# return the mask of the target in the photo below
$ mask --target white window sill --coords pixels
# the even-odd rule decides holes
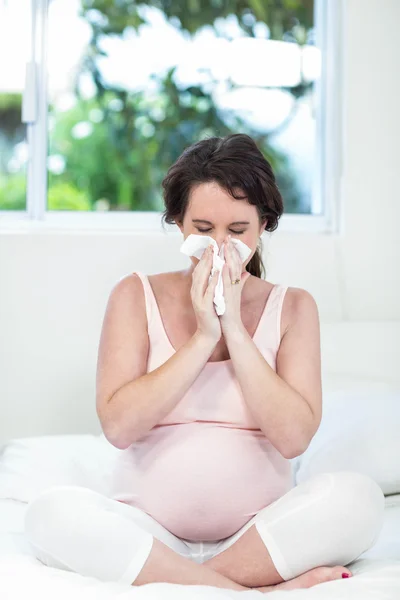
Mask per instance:
[[[43,220],[29,218],[26,212],[0,212],[0,234],[33,233],[58,233],[62,231],[69,233],[96,232],[102,232],[113,233],[126,231],[130,233],[140,232],[163,233],[178,231],[177,225],[161,224],[161,212],[152,211],[118,212],[104,213],[98,212],[54,211],[48,212]],[[278,231],[288,233],[324,233],[329,234],[336,233],[336,228],[325,215],[283,214],[278,225]]]

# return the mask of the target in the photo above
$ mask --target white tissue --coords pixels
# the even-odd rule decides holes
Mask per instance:
[[[225,303],[222,272],[222,268],[225,263],[224,256],[224,242],[219,250],[217,243],[211,236],[207,236],[194,234],[190,234],[183,243],[180,248],[180,252],[188,256],[193,256],[200,259],[208,246],[212,244],[214,248],[212,269],[209,280],[210,281],[215,271],[219,271],[218,280],[215,290],[214,299],[215,310],[218,315],[224,314],[225,310]],[[235,238],[230,238],[238,251],[243,263],[244,263],[252,251],[249,247],[240,240]]]

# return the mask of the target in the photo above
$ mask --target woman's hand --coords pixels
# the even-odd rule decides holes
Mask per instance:
[[[219,273],[216,271],[210,282],[208,282],[211,272],[213,260],[213,247],[211,244],[203,253],[201,258],[195,268],[192,275],[191,298],[197,321],[197,330],[216,342],[218,342],[222,334],[220,321],[215,309],[213,301]]]
[[[242,274],[243,263],[240,256],[234,244],[230,241],[231,237],[230,234],[225,241],[225,249],[224,253],[225,263],[222,270],[222,274],[224,290],[225,306],[225,310],[224,314],[219,316],[223,334],[238,326],[243,327],[241,316],[241,295],[244,283],[248,274],[245,270]],[[239,284],[232,284],[231,282],[237,279],[241,279]]]

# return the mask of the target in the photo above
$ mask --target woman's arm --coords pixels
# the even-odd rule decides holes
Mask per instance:
[[[291,288],[290,295],[287,290],[284,306],[289,324],[282,338],[277,356],[276,373],[262,355],[244,327],[230,328],[224,335],[236,374],[246,402],[261,430],[282,455],[288,458],[293,458],[304,452],[318,428],[322,414],[322,397],[319,318],[317,306],[311,294],[299,288]]]
[[[96,385],[96,400],[97,412],[106,438],[117,448],[124,449],[143,436],[166,416],[176,405],[195,381],[217,344],[216,340],[199,331],[162,365],[149,373],[146,372],[149,345],[142,284],[137,275],[130,275],[119,281],[113,289],[109,299],[102,328],[98,358]]]
[[[193,337],[165,362],[159,367],[133,381],[127,383],[114,394],[108,403],[108,418],[114,424],[113,444],[120,448],[125,448],[142,437],[167,415],[171,412],[197,378],[214,349],[216,343],[205,338],[203,334],[196,332]]]

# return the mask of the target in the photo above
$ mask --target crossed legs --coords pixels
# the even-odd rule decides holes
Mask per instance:
[[[367,476],[351,471],[336,472],[319,474],[293,488],[283,496],[262,510],[240,531],[225,542],[220,552],[203,563],[216,569],[224,575],[245,586],[254,587],[270,584],[274,585],[291,580],[318,567],[324,566],[333,568],[348,565],[375,544],[383,525],[384,511],[384,495],[377,483]],[[335,572],[340,577],[343,569],[339,568]]]
[[[73,571],[107,581],[117,581],[137,585],[153,582],[162,582],[204,585],[237,589],[280,584],[319,566],[347,565],[375,543],[383,523],[384,496],[379,486],[369,477],[353,472],[342,471],[314,476],[263,509],[238,532],[218,545],[218,553],[210,556],[199,565],[193,562],[187,545],[138,509],[117,502],[85,488],[70,486],[61,486],[47,490],[30,503],[26,512],[25,530],[38,558],[47,565]]]

